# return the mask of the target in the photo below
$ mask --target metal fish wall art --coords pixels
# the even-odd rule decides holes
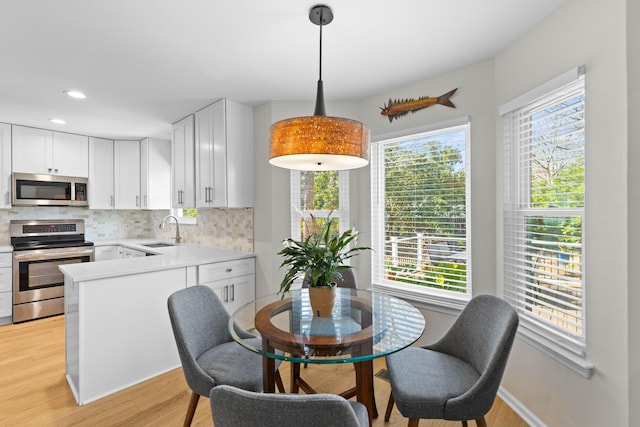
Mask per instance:
[[[381,108],[381,115],[388,117],[390,123],[395,119],[397,119],[406,115],[410,112],[413,113],[436,104],[447,106],[452,108],[456,108],[454,104],[450,101],[450,97],[455,94],[458,88],[456,88],[438,97],[430,97],[426,96],[418,99],[391,100]]]

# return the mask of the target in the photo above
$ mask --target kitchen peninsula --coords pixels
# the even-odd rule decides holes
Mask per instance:
[[[82,405],[180,366],[180,362],[167,311],[167,299],[170,294],[180,289],[197,284],[205,284],[214,289],[230,312],[255,297],[255,255],[231,250],[186,244],[165,246],[156,240],[126,240],[115,242],[96,242],[96,251],[105,246],[119,247],[129,254],[143,255],[94,262],[59,266],[65,277],[66,367],[66,377],[78,404]]]

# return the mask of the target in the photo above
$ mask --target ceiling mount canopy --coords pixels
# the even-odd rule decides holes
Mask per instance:
[[[314,115],[287,119],[275,123],[271,126],[270,147],[270,164],[283,168],[309,171],[342,170],[359,168],[368,165],[369,133],[368,128],[358,121],[344,118],[326,116],[325,108],[322,75],[322,28],[333,21],[333,14],[330,8],[324,5],[316,5],[309,11],[309,20],[320,27],[320,49],[319,74]]]

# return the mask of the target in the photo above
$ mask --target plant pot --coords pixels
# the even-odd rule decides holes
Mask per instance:
[[[325,286],[326,287],[311,287],[308,289],[309,293],[309,298],[313,315],[319,317],[331,317],[334,308],[335,298],[334,286],[329,287]]]

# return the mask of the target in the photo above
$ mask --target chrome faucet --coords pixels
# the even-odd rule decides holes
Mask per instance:
[[[165,229],[165,223],[167,219],[172,218],[175,220],[176,224],[176,228],[175,243],[180,243],[182,239],[180,235],[179,226],[179,222],[177,218],[175,216],[171,215],[167,215],[161,222],[159,225],[159,229],[164,231]]]

